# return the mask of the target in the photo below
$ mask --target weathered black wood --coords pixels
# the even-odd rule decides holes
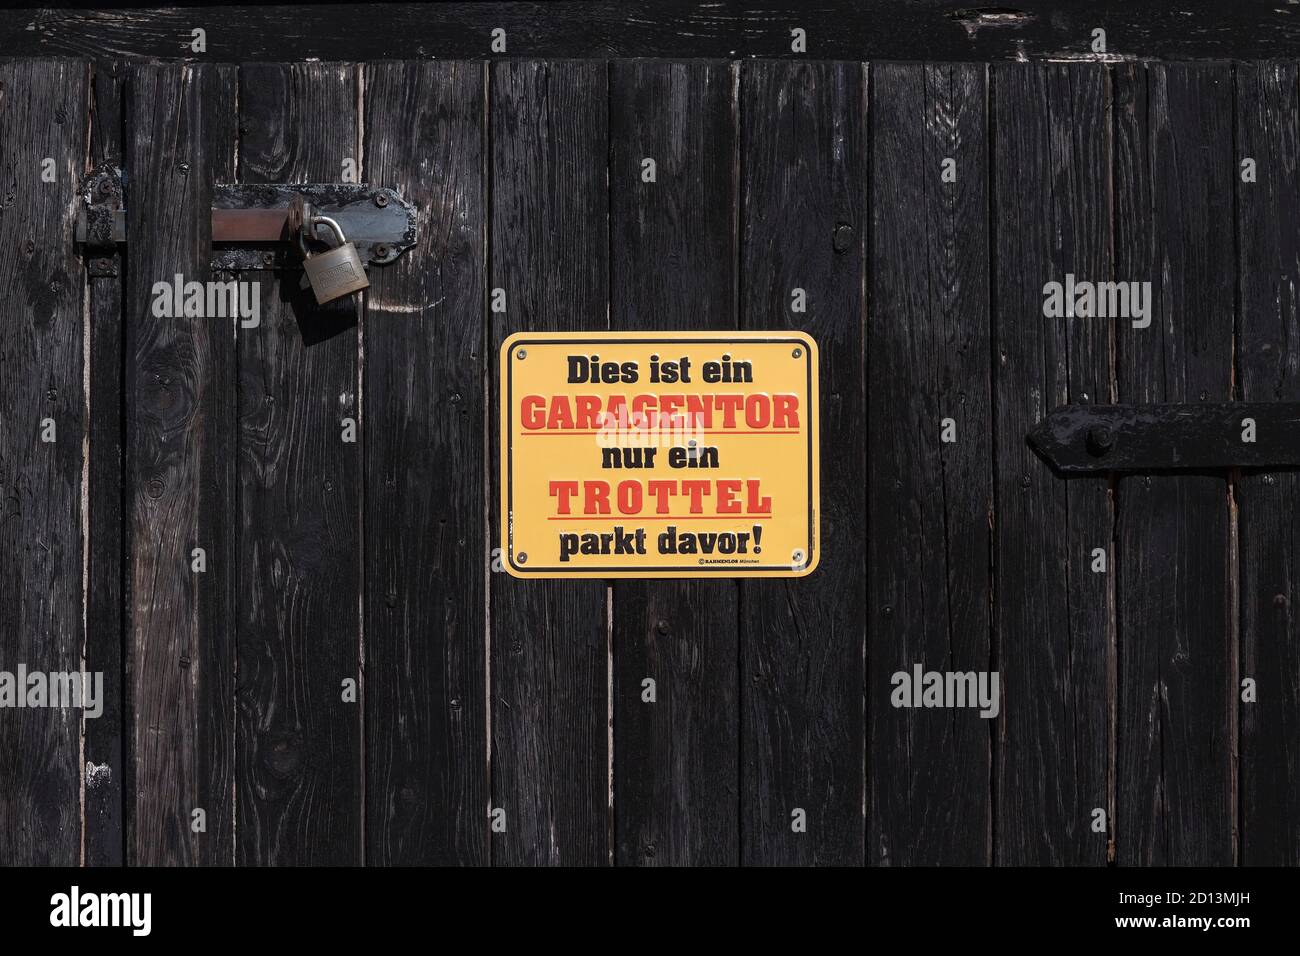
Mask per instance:
[[[1186,0],[1173,6],[1161,0],[1105,0],[1084,4],[1055,0],[1022,0],[1012,6],[980,5],[958,0],[840,0],[811,7],[794,0],[570,0],[566,2],[386,3],[381,17],[366,3],[223,7],[220,17],[195,15],[194,8],[94,10],[43,9],[10,16],[0,27],[0,49],[17,56],[102,55],[159,59],[280,60],[307,57],[332,59],[529,57],[799,57],[846,59],[968,60],[1100,57],[1093,53],[1094,28],[1106,29],[1106,53],[1115,58],[1167,58],[1283,57],[1300,55],[1300,26],[1276,0]],[[793,51],[795,27],[806,31],[806,55]],[[207,28],[204,53],[193,49],[195,26]],[[492,50],[493,29],[506,30],[504,53]]]
[[[365,173],[377,182],[398,184],[421,213],[419,244],[394,265],[372,270],[363,323],[365,350],[362,426],[365,444],[366,854],[369,864],[482,864],[489,860],[486,679],[485,324],[484,284],[486,203],[484,65],[424,62],[366,66]]]
[[[505,811],[506,831],[492,836],[492,857],[495,862],[598,865],[609,863],[609,753],[607,588],[600,582],[522,581],[497,572],[491,579],[491,759],[492,805]],[[605,63],[535,62],[494,63],[490,75],[489,129],[491,184],[489,288],[504,290],[506,312],[492,316],[492,356],[506,336],[517,331],[594,330],[608,326],[608,83]],[[498,448],[498,410],[493,402],[491,429],[493,449]],[[501,540],[494,494],[492,547]],[[491,475],[500,474],[495,454]]]
[[[84,722],[85,861],[88,866],[123,865],[125,849],[123,824],[125,755],[123,729],[125,716],[123,675],[124,617],[122,583],[125,542],[123,520],[123,262],[119,252],[106,257],[112,267],[90,280],[88,479],[88,558],[87,563],[85,669],[103,674],[103,712],[100,718]],[[125,64],[104,60],[93,65],[90,143],[91,168],[107,163],[119,167],[123,161],[123,87]]]
[[[266,272],[240,273],[240,280],[260,282],[260,325],[237,330],[239,385],[237,493],[238,551],[238,680],[236,746],[236,858],[241,865],[341,865],[361,862],[361,701],[343,702],[343,679],[360,680],[359,530],[361,515],[360,444],[343,442],[342,419],[358,417],[356,299],[352,296],[322,309],[298,286],[299,274]],[[239,174],[242,183],[315,182],[338,178],[345,158],[358,158],[357,68],[348,64],[250,64],[240,69]]]
[[[691,865],[737,864],[740,830],[738,783],[737,583],[675,580],[658,582],[622,581],[614,585],[614,805],[618,864]],[[636,61],[613,63],[610,77],[611,327],[624,330],[723,329],[736,326],[737,199],[736,68],[724,63],[678,63]],[[642,159],[656,160],[656,182],[642,182]],[[656,681],[656,703],[643,702],[643,679]]]
[[[861,862],[1019,862],[1100,863],[1109,848],[1124,863],[1295,863],[1300,685],[1295,606],[1298,477],[1288,471],[1138,476],[1109,480],[1057,476],[1024,439],[1053,405],[1070,402],[1072,422],[1158,404],[1179,409],[1156,435],[1189,470],[1292,459],[1300,437],[1269,450],[1300,400],[1294,273],[1300,268],[1297,91],[1294,63],[1117,69],[1088,65],[1030,65],[984,66],[874,65],[869,109],[861,63],[388,63],[365,70],[329,65],[220,67],[132,67],[125,138],[119,99],[126,66],[0,62],[0,288],[0,554],[0,667],[104,671],[105,712],[0,711],[0,861],[77,863],[360,862],[418,863],[549,862]],[[493,576],[474,555],[497,545],[491,359],[514,329],[733,327],[804,327],[822,342],[825,561],[811,578],[789,582],[619,582],[543,583]],[[261,274],[261,326],[152,314],[153,282],[207,278],[209,183],[337,178],[343,157],[358,156],[364,179],[398,185],[422,210],[420,248],[371,274],[362,371],[353,303],[301,313]],[[133,236],[123,278],[87,276],[69,244],[71,197],[88,156],[129,166]],[[996,733],[971,713],[900,712],[889,703],[890,674],[919,660],[927,667],[1000,671],[1004,698]],[[1075,277],[1154,282],[1154,322],[1042,317],[1043,284]],[[357,633],[365,614],[363,700],[345,704],[340,681],[361,674]],[[1106,471],[1129,453],[1131,432],[1115,426]],[[356,417],[364,445],[341,442],[341,418]],[[487,312],[485,290],[506,290],[505,314]],[[490,835],[489,805],[506,810],[506,833]],[[809,312],[790,313],[790,288],[808,290]],[[639,159],[657,158],[657,183],[640,182]],[[942,418],[956,419],[957,443],[937,443]],[[643,677],[657,677],[659,703],[641,703]],[[1094,807],[1111,810],[1108,834],[1092,832]],[[1257,701],[1241,703],[1238,677],[1255,679]],[[38,440],[43,417],[56,419],[58,443]],[[1239,443],[1245,415],[1256,418],[1257,443]],[[790,832],[794,807],[808,811],[808,833]],[[944,184],[938,160],[953,155],[958,179]],[[43,155],[56,159],[56,183],[40,181]],[[191,571],[192,547],[205,548],[207,571]]]
[[[985,864],[991,861],[991,723],[976,711],[904,710],[891,705],[892,675],[919,663],[931,670],[984,671],[989,665],[991,462],[988,443],[991,425],[990,382],[988,135],[986,124],[987,67],[883,63],[872,68],[870,101],[872,226],[867,340],[869,396],[868,466],[868,673],[870,803],[866,843],[869,861],[881,865]],[[957,430],[955,443],[941,442],[942,422],[951,417]],[[944,163],[951,158],[956,181],[945,181]]]
[[[211,183],[234,178],[236,71],[231,66],[133,66],[129,79],[127,161],[131,176],[128,200],[130,234],[143,238],[130,249],[126,287],[126,379],[130,550],[129,583],[130,692],[134,809],[129,821],[128,860],[138,864],[232,863],[234,858],[234,710],[236,546],[234,513],[236,384],[234,319],[155,316],[153,283],[209,280]],[[206,572],[192,571],[196,547],[205,550]],[[206,816],[206,831],[195,833],[195,809]]]
[[[1240,564],[1240,677],[1255,681],[1256,701],[1240,704],[1240,860],[1245,865],[1300,865],[1300,785],[1300,566],[1296,547],[1300,539],[1300,473],[1243,473],[1236,482]],[[1294,224],[1300,221],[1300,199],[1297,70],[1295,63],[1249,63],[1236,66],[1236,161],[1249,158],[1255,162],[1255,181],[1246,183],[1237,172],[1239,325],[1236,353],[1241,397],[1249,401],[1300,402],[1300,321],[1293,286],[1300,269],[1300,240]]]
[[[1300,403],[1251,402],[1101,406],[1067,405],[1054,410],[1029,433],[1030,443],[1055,469],[1065,474],[1082,474],[1109,471],[1144,471],[1300,465]]]
[[[1107,859],[1107,834],[1092,831],[1094,808],[1108,811],[1108,667],[1113,523],[1106,480],[1065,484],[1027,446],[1024,435],[1051,408],[1066,401],[1093,402],[1108,397],[1111,387],[1110,329],[1107,321],[1043,317],[1044,286],[1069,274],[1110,279],[1110,139],[1107,74],[1095,65],[995,65],[992,96],[996,241],[994,252],[996,481],[994,566],[996,575],[994,668],[999,672],[1003,696],[997,747],[995,858],[999,864],[1099,865]],[[1093,571],[1096,548],[1104,552],[1106,571]]]
[[[744,863],[862,864],[864,832],[864,718],[866,507],[865,469],[864,242],[868,229],[866,206],[866,78],[861,64],[757,62],[743,65],[741,76],[742,161],[741,325],[751,329],[801,329],[816,338],[820,354],[822,561],[813,576],[789,581],[744,581],[741,586],[741,858]],[[807,312],[792,313],[792,289],[805,289]],[[795,810],[806,813],[806,832],[793,832]]]
[[[1235,788],[1233,717],[1235,713],[1233,607],[1229,584],[1229,497],[1223,476],[1125,477],[1118,482],[1119,710],[1115,837],[1120,864],[1226,864],[1234,862]],[[1116,70],[1116,273],[1122,279],[1153,282],[1152,326],[1139,330],[1122,321],[1117,327],[1120,403],[1230,401],[1234,304],[1233,181],[1232,79],[1229,66],[1153,65],[1148,68],[1125,66]]]
[[[0,531],[0,667],[13,682],[21,665],[29,672],[80,672],[83,636],[83,447],[87,427],[83,381],[84,268],[67,238],[73,225],[73,195],[84,172],[89,92],[87,64],[71,60],[35,62],[19,60],[0,64],[0,271]],[[0,716],[0,862],[11,865],[77,865],[82,853],[82,789],[80,754],[83,711],[70,707],[17,708],[8,700]],[[25,683],[15,693],[27,695]]]

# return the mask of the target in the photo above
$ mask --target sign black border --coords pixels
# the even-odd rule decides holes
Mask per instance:
[[[739,338],[733,334],[720,334],[716,336],[693,336],[682,338],[628,335],[612,338],[556,338],[518,339],[509,343],[504,356],[506,366],[505,425],[500,439],[505,445],[506,469],[505,473],[507,508],[502,520],[506,533],[506,559],[514,570],[525,576],[549,573],[606,575],[624,572],[687,572],[737,577],[758,572],[779,576],[791,576],[792,565],[750,566],[649,566],[633,568],[609,568],[521,567],[514,562],[513,493],[513,360],[514,349],[531,345],[592,345],[634,343],[645,344],[690,344],[704,342],[723,342],[801,345],[805,347],[806,382],[807,394],[813,398],[812,375],[812,349],[807,348],[808,342],[816,340],[805,333],[803,338],[772,337],[768,338],[751,337]],[[817,431],[820,442],[819,394],[808,403],[809,425],[807,430],[808,548],[806,565],[812,565],[817,544],[815,531],[817,515],[813,500],[813,432]]]

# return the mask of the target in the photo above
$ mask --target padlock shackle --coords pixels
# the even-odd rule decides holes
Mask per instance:
[[[308,255],[306,244],[306,235],[309,227],[313,237],[315,237],[315,227],[319,224],[325,224],[334,232],[340,247],[347,241],[341,226],[335,219],[324,215],[315,214],[304,220],[303,228],[298,231],[298,244],[305,259]]]
[[[337,238],[340,247],[347,241],[340,224],[334,219],[324,215],[317,214],[311,217],[310,222],[313,228],[312,231],[314,236],[315,231],[314,227],[318,224],[324,224],[330,227]]]

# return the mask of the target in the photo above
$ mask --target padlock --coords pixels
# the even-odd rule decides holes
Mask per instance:
[[[329,216],[316,215],[309,220],[313,231],[317,224],[328,225],[338,239],[338,246],[314,256],[307,248],[304,234],[307,230],[299,231],[299,244],[303,255],[304,278],[313,290],[317,303],[322,305],[341,297],[368,287],[369,282],[355,244],[346,240],[341,226]]]

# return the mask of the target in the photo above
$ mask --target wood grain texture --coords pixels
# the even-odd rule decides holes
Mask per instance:
[[[237,332],[239,387],[237,491],[238,548],[238,663],[236,753],[237,861],[242,865],[344,865],[362,862],[361,701],[343,702],[342,680],[360,678],[360,590],[361,447],[343,441],[341,421],[358,416],[357,299],[352,296],[320,308],[298,284],[298,273],[241,273],[240,280],[260,283],[260,324]],[[357,68],[347,64],[248,64],[240,70],[239,177],[243,183],[336,182],[346,157],[359,157]]]
[[[87,564],[85,670],[103,674],[104,710],[99,718],[84,722],[85,817],[85,861],[88,866],[123,864],[125,856],[123,779],[125,775],[124,625],[123,582],[125,547],[123,480],[124,441],[123,394],[123,259],[119,250],[108,256],[118,274],[90,279],[89,372],[88,560]],[[121,168],[123,157],[125,63],[104,60],[93,65],[90,141],[91,168],[107,163]]]
[[[506,811],[507,831],[492,836],[493,862],[601,865],[609,863],[608,634],[606,587],[601,582],[522,581],[499,572],[491,581],[492,805]],[[517,331],[595,330],[608,327],[607,69],[604,63],[554,62],[510,62],[491,65],[489,117],[491,153],[490,287],[504,289],[508,311],[492,318],[492,356],[506,336]],[[497,448],[497,410],[493,404],[493,449]],[[501,539],[494,517],[493,545]]]
[[[485,24],[508,7],[511,57],[537,50],[734,57],[788,50],[790,24],[809,28],[810,54],[907,48],[900,31],[937,11],[923,3],[880,31],[863,18],[781,4],[641,6],[644,23],[600,0],[540,20],[524,5],[461,6],[457,23],[398,4],[389,23],[363,18],[351,39],[387,52],[425,44],[419,62],[198,65],[0,59],[0,659],[0,668],[104,672],[104,716],[91,721],[72,709],[0,709],[0,862],[48,864],[1102,864],[1298,864],[1300,476],[1285,469],[1069,477],[1053,473],[1025,436],[1058,403],[1299,403],[1300,79],[1295,62],[952,65],[771,60],[445,62],[442,48],[487,57]],[[822,345],[822,564],[812,577],[789,581],[519,581],[489,570],[497,541],[495,354],[511,331],[738,327],[806,329]],[[260,274],[261,324],[153,315],[153,283],[208,278],[210,184],[334,180],[350,155],[366,181],[398,187],[420,212],[419,242],[357,299],[317,310],[287,277]],[[174,57],[193,11],[40,12],[42,27],[0,47]],[[86,159],[128,168],[130,236],[119,277],[89,278],[70,236]],[[1001,716],[893,708],[890,676],[912,666],[1001,672]],[[1042,316],[1044,283],[1065,277],[1153,282],[1153,322]],[[932,48],[1041,56],[1085,14],[1067,11],[1008,30],[945,20]],[[1111,34],[1111,43],[1232,52],[1210,12],[1183,34],[1143,0],[1151,34]],[[237,14],[276,31],[209,38],[261,61],[297,57],[285,10]],[[360,702],[341,700],[343,678],[363,677]],[[358,444],[341,442],[341,418],[360,422]],[[938,442],[942,418],[956,419],[958,442]],[[1091,831],[1093,808],[1109,810],[1109,833]],[[790,312],[792,288],[807,290],[808,312]],[[490,832],[490,807],[506,811],[506,832]],[[657,679],[658,702],[641,702],[643,678]],[[1249,676],[1258,700],[1241,703],[1238,678]],[[640,181],[644,157],[657,159],[657,182]],[[205,548],[207,571],[191,571],[192,548]],[[1261,53],[1291,42],[1267,32]]]
[[[741,325],[750,329],[800,329],[814,336],[820,351],[821,562],[815,574],[799,580],[747,581],[741,583],[741,862],[771,864],[859,864],[863,863],[865,759],[864,720],[866,507],[865,468],[864,255],[866,233],[866,80],[860,63],[746,63],[741,72],[742,162]],[[792,289],[807,291],[807,312],[792,313]],[[807,832],[793,832],[792,812],[806,811]]]
[[[139,864],[230,864],[234,858],[234,723],[236,535],[235,508],[235,319],[157,317],[152,308],[154,282],[209,280],[211,184],[234,178],[236,71],[232,66],[133,66],[130,76],[127,161],[131,174],[128,202],[129,258],[126,305],[128,481],[130,524],[129,627],[134,809],[128,839],[130,861]],[[206,550],[206,572],[191,571],[193,548]],[[193,810],[205,810],[206,832],[192,831]]]
[[[373,270],[366,298],[363,430],[366,454],[365,490],[366,804],[367,862],[374,864],[483,864],[489,859],[486,694],[485,354],[485,239],[484,68],[480,63],[384,63],[366,67],[366,175],[373,183],[397,185],[420,212],[419,243],[393,265]]]
[[[0,669],[14,676],[21,665],[29,672],[79,672],[84,638],[83,592],[82,471],[86,423],[83,372],[84,270],[68,240],[74,219],[74,194],[85,168],[88,67],[80,61],[0,62],[0,250],[0,492]],[[0,860],[6,865],[77,865],[82,843],[80,740],[84,712],[70,707],[16,708],[10,700],[0,715]],[[53,182],[42,178],[46,169],[53,171]],[[26,697],[27,685],[15,689]]]
[[[866,842],[869,862],[885,865],[985,864],[991,861],[992,813],[990,791],[992,723],[971,710],[897,709],[891,704],[892,675],[921,663],[927,670],[987,671],[990,652],[990,515],[992,510],[990,368],[988,136],[986,125],[987,67],[881,64],[872,68],[870,102],[872,227],[867,346],[870,391],[868,436],[868,672],[870,801]],[[941,442],[942,420],[955,422],[957,442]],[[943,182],[943,163],[953,159],[956,181]]]
[[[1235,486],[1240,524],[1240,677],[1255,680],[1257,700],[1240,705],[1240,860],[1245,865],[1300,865],[1300,662],[1300,473],[1243,473]],[[1300,268],[1300,240],[1293,225],[1300,220],[1300,126],[1298,122],[1297,69],[1295,63],[1245,63],[1236,65],[1236,161],[1251,157],[1256,165],[1254,182],[1245,183],[1237,173],[1239,330],[1236,350],[1240,399],[1265,402],[1300,401],[1300,316],[1295,295]]]
[[[995,658],[1004,693],[998,728],[996,862],[1010,864],[1096,865],[1106,861],[1107,835],[1091,830],[1094,808],[1108,809],[1108,719],[1107,698],[1113,522],[1106,479],[1063,481],[1030,450],[1025,436],[1046,413],[1059,404],[1105,401],[1111,390],[1110,320],[1095,318],[1045,318],[1043,312],[1045,283],[1065,281],[1067,272],[1096,282],[1111,279],[1108,80],[1102,67],[1061,65],[1000,65],[993,68],[992,122],[994,126],[996,247],[994,251],[996,494],[995,506],[996,632]],[[1094,548],[1105,550],[1106,573],[1094,572]]]
[[[547,3],[505,2],[390,3],[378,17],[370,4],[344,3],[223,7],[220,18],[195,17],[192,7],[102,10],[46,8],[0,21],[0,49],[27,56],[85,55],[164,59],[193,58],[191,28],[208,25],[206,56],[213,60],[372,59],[430,57],[442,60],[502,56],[491,47],[493,28],[506,29],[505,56],[529,58],[586,57],[734,57],[977,61],[1090,56],[1092,32],[1100,24],[1108,33],[1107,53],[1143,58],[1295,57],[1300,51],[1300,27],[1277,0],[1241,0],[1229,5],[1216,0],[1094,0],[1086,5],[1055,0],[1020,0],[1012,6],[962,4],[959,0],[838,0],[811,5],[789,0],[553,0]],[[792,28],[807,31],[806,54],[792,51]]]
[[[1227,482],[1219,476],[1144,476],[1119,479],[1119,716],[1116,839],[1120,864],[1229,864],[1234,862],[1235,813],[1234,724],[1234,606],[1229,579],[1230,518]],[[1153,283],[1154,304],[1150,329],[1118,326],[1119,398],[1124,403],[1222,401],[1231,399],[1234,301],[1233,178],[1232,77],[1227,65],[1151,65],[1145,68],[1125,65],[1116,69],[1116,263],[1119,276]]]
[[[614,797],[617,863],[646,865],[735,865],[739,857],[737,584],[733,581],[620,581],[614,585]],[[611,327],[624,330],[725,329],[736,326],[737,201],[736,68],[724,63],[616,62],[610,68]],[[642,159],[656,160],[656,182],[642,182]],[[655,679],[657,701],[642,701],[642,680]]]

